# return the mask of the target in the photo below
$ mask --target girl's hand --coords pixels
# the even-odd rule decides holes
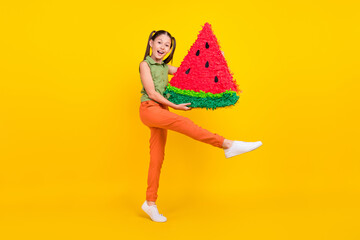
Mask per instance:
[[[174,109],[181,110],[186,110],[184,111],[188,110],[191,110],[191,108],[186,106],[192,104],[190,103],[182,103],[184,104],[180,104],[176,105],[176,108]]]

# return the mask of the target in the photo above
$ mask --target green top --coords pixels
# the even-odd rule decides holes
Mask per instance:
[[[147,62],[149,66],[151,71],[151,75],[154,83],[155,91],[159,93],[165,97],[164,94],[166,87],[168,84],[168,65],[163,62],[163,60],[161,64],[156,62],[148,55],[144,61],[146,61]],[[142,95],[141,98],[141,102],[149,100],[151,100],[146,92],[146,91],[143,86],[141,91]]]

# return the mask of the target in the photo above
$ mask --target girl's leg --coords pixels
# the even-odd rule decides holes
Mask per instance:
[[[146,101],[141,103],[140,110],[140,118],[144,124],[150,127],[154,127],[167,129],[175,131],[186,135],[196,140],[212,145],[216,147],[223,148],[223,145],[225,138],[219,135],[202,128],[194,123],[188,118],[181,116],[169,111],[167,106],[163,106],[153,101]]]
[[[179,132],[199,141],[221,148],[229,148],[225,153],[226,157],[234,156],[254,149],[259,146],[258,142],[254,143],[237,142],[236,147],[231,147],[232,142],[219,135],[202,128],[195,124],[189,119],[180,115],[170,112],[167,106],[164,106],[153,101],[145,101],[141,103],[139,110],[141,121],[151,129],[150,151],[151,157],[149,169],[147,195],[146,193],[147,200],[155,202],[157,198],[157,189],[159,185],[159,179],[162,163],[164,159],[165,147],[167,133],[166,130],[168,129]]]
[[[157,198],[157,193],[159,185],[159,181],[161,169],[163,163],[165,152],[165,147],[167,136],[167,130],[165,129],[150,127],[151,132],[150,143],[150,162],[148,171],[148,175],[147,184],[148,184],[146,194],[146,200],[149,201],[155,202]]]

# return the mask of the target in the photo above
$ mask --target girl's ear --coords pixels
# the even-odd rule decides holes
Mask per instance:
[[[152,48],[153,46],[153,41],[154,40],[150,39],[149,44]]]

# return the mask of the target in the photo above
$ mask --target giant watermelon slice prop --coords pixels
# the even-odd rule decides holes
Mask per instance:
[[[196,40],[193,44],[166,88],[164,95],[172,102],[176,104],[186,103],[191,102],[190,108],[204,108],[213,110],[219,107],[224,107],[234,105],[238,101],[239,97],[237,93],[241,92],[229,69],[216,37],[213,32],[209,23],[205,23]]]

